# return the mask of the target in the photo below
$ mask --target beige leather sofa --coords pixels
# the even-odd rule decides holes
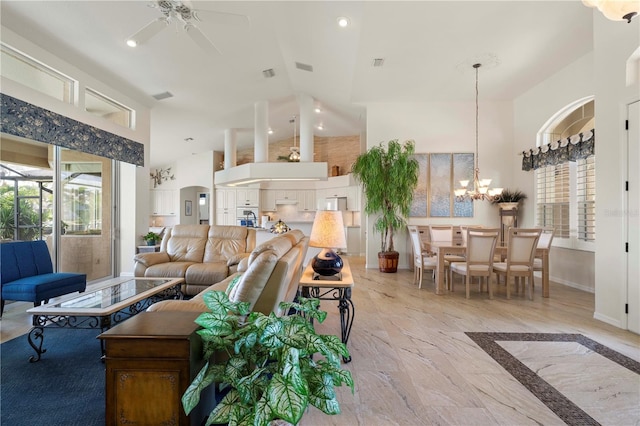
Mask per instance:
[[[203,312],[208,311],[203,301],[204,294],[208,291],[214,290],[227,291],[230,283],[239,275],[239,279],[228,292],[231,301],[249,301],[251,310],[267,314],[274,312],[281,315],[278,305],[282,301],[293,301],[297,291],[299,281],[302,271],[302,263],[308,248],[309,239],[299,230],[293,230],[265,242],[254,249],[249,256],[241,261],[236,272],[223,281],[208,287],[190,300],[170,300],[157,303],[150,306],[148,311],[190,311]]]
[[[182,292],[186,295],[194,295],[213,284],[218,283],[237,271],[238,264],[244,258],[248,257],[255,246],[255,230],[246,227],[236,226],[196,225],[178,225],[166,230],[159,252],[151,253],[140,253],[135,256],[134,275],[138,277],[161,277],[184,278],[186,283],[182,286]]]

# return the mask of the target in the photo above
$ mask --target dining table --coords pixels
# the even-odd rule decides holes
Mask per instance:
[[[437,258],[436,275],[436,279],[435,294],[441,295],[446,293],[445,278],[445,255],[464,255],[466,251],[466,246],[458,241],[436,241],[438,242],[423,241],[425,249],[435,254]],[[549,248],[537,247],[535,257],[542,260],[541,276],[542,280],[542,294],[544,298],[549,298]],[[503,245],[497,245],[494,251],[494,255],[500,255],[501,259],[506,259],[508,247]]]

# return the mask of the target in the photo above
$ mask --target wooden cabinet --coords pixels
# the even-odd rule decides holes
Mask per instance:
[[[316,192],[313,190],[303,190],[298,192],[297,196],[298,202],[298,211],[313,211],[317,210],[316,205]]]
[[[236,225],[236,189],[216,189],[216,225]]]
[[[236,189],[236,206],[239,207],[245,206],[246,207],[259,207],[259,189],[250,188],[242,189]]]
[[[150,190],[150,211],[152,216],[175,216],[178,210],[177,191],[173,190]]]
[[[105,367],[106,403],[105,422],[106,426],[131,424],[146,425],[199,425],[215,405],[213,389],[207,393],[193,412],[187,417],[180,402],[184,392],[204,364],[202,357],[202,342],[196,331],[199,326],[193,322],[200,313],[194,312],[143,312],[103,333],[99,337],[105,343]]]

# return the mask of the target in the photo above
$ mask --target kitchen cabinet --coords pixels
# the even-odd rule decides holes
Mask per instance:
[[[216,189],[216,225],[236,225],[236,189]]]
[[[298,211],[313,211],[317,210],[316,205],[316,194],[315,190],[303,190],[298,192],[297,196],[298,202]]]
[[[239,207],[245,206],[246,207],[259,207],[259,189],[250,188],[242,189],[236,189],[236,206]]]
[[[260,207],[262,211],[267,212],[272,212],[277,210],[276,201],[276,192],[277,191],[273,190],[266,189],[261,191],[261,203]]]
[[[298,199],[298,192],[295,190],[276,190],[276,200],[285,200],[291,202],[293,205],[296,201],[300,201]]]
[[[361,192],[359,186],[349,186],[346,191],[347,203],[347,209],[350,211],[360,211],[360,203],[361,198],[360,196]]]
[[[177,201],[177,191],[173,190],[150,190],[150,211],[152,216],[175,216],[177,211],[178,202]]]

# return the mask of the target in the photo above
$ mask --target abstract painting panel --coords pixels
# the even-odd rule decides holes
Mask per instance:
[[[416,154],[412,157],[416,159],[419,165],[419,171],[418,184],[414,191],[412,203],[410,210],[409,217],[427,217],[427,186],[428,158],[428,154]]]
[[[457,189],[460,180],[469,180],[469,188],[473,183],[474,161],[474,153],[458,153],[453,155],[453,179],[454,185]],[[473,217],[474,214],[473,203],[468,197],[463,200],[457,200],[454,195],[454,217]]]
[[[439,154],[430,154],[430,166],[429,170],[430,192],[430,212],[429,216],[434,217],[451,217],[451,203],[452,191],[451,182],[452,160],[452,154],[444,153],[446,154],[437,153]]]

